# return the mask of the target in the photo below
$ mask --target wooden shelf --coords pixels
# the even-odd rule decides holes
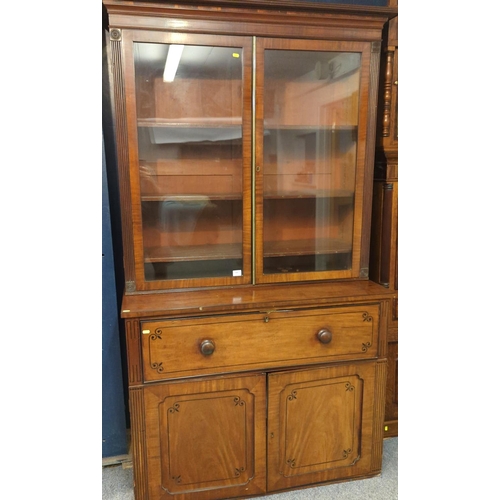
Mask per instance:
[[[241,141],[243,128],[241,118],[234,119],[226,118],[219,119],[191,119],[159,120],[155,119],[138,121],[139,127],[145,128],[149,131],[150,139],[153,144],[175,144],[230,141],[239,140]]]
[[[352,250],[352,246],[344,241],[339,239],[326,239],[322,240],[297,240],[275,241],[268,241],[264,242],[264,258],[290,256],[307,255],[330,254],[347,253]]]
[[[148,118],[138,119],[137,123],[139,127],[157,129],[161,128],[184,129],[241,129],[243,124],[241,117],[222,117],[218,118],[177,118],[173,119],[153,118]],[[333,126],[329,125],[307,124],[284,124],[278,123],[264,122],[264,134],[267,135],[272,132],[283,131],[301,131],[305,133],[311,133],[320,131],[337,132],[354,132],[358,130],[358,125],[339,125]]]
[[[195,246],[147,248],[148,257],[144,260],[147,262],[175,262],[232,259],[242,258],[242,245],[238,243],[234,244],[204,245]],[[353,249],[351,245],[339,239],[326,239],[324,240],[303,240],[269,241],[265,242],[264,257],[275,257],[309,255],[348,253]]]
[[[181,204],[199,203],[203,202],[220,201],[242,201],[242,193],[218,193],[216,194],[210,194],[209,196],[203,195],[198,196],[196,195],[145,195],[141,196],[141,202],[173,202]]]
[[[303,190],[287,190],[269,191],[264,193],[264,199],[300,199],[305,198],[309,199],[326,198],[330,198],[334,199],[341,198],[347,198],[352,199],[354,195],[353,191],[345,190],[336,190],[332,191],[326,190],[317,190],[312,187],[309,191]]]
[[[157,263],[162,262],[176,262],[199,261],[213,260],[238,259],[242,258],[242,243],[232,243],[228,244],[204,245],[173,247],[147,247],[145,253],[149,256],[145,258],[145,262]]]
[[[356,131],[359,127],[356,125],[324,125],[314,124],[310,125],[304,124],[285,124],[269,122],[264,122],[264,129],[268,131],[277,131],[281,130],[300,131],[311,132],[320,131],[343,132],[349,132]]]
[[[166,202],[185,203],[183,204],[216,201],[242,201],[242,193],[214,193],[216,194],[204,195],[145,195],[141,196],[141,202]],[[340,199],[352,199],[355,194],[351,191],[347,190],[323,191],[319,191],[311,189],[311,191],[284,191],[286,190],[264,193],[264,200],[295,199],[319,199],[323,198]]]
[[[158,128],[225,128],[242,127],[242,117],[217,117],[213,118],[207,117],[203,117],[199,118],[195,117],[187,118],[174,118],[170,119],[160,118],[139,118],[137,123],[139,127]]]

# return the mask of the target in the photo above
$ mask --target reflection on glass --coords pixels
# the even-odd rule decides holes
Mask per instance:
[[[264,112],[264,178],[263,182],[264,204],[264,273],[308,272],[352,269],[353,215],[356,166],[360,53],[265,50]]]
[[[242,54],[241,48],[144,43],[134,43],[134,49],[142,220],[146,280],[176,279],[233,276],[241,275],[242,269]]]

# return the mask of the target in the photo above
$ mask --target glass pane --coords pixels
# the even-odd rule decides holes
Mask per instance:
[[[239,276],[243,268],[242,245],[242,48],[136,43],[134,47],[142,220],[146,280]]]
[[[265,50],[263,179],[264,211],[264,274],[275,273],[347,270],[352,267],[353,218],[357,147],[358,103],[361,57],[359,53],[273,50]]]

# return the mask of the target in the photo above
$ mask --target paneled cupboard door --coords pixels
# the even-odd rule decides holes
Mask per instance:
[[[373,459],[372,437],[374,426],[374,393],[376,373],[376,363],[361,363],[317,369],[270,374],[268,382],[268,492],[309,484],[330,481],[340,478],[350,478],[370,473]]]
[[[367,113],[369,94],[371,43],[339,42],[269,39],[257,39],[255,184],[256,190],[256,282],[263,283],[302,280],[356,278],[361,276],[361,236],[364,213],[364,177],[366,158]]]
[[[248,37],[136,32],[124,30],[124,59],[129,145],[130,181],[135,271],[138,289],[148,290],[164,288],[245,284],[251,282],[251,209],[250,205],[251,85],[252,43]]]
[[[265,434],[266,416],[266,374],[259,374],[222,379],[210,379],[179,383],[167,383],[148,386],[144,390],[146,452],[147,456],[148,494],[148,500],[164,500],[175,498],[180,500],[199,499],[205,500],[246,496],[264,493],[266,488]]]

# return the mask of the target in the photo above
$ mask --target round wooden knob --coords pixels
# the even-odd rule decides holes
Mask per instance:
[[[320,342],[324,344],[327,344],[331,342],[332,338],[333,337],[332,332],[325,328],[323,329],[322,329],[317,333],[317,337]]]
[[[203,355],[207,356],[212,354],[215,350],[215,345],[214,341],[210,340],[206,339],[208,340],[203,340],[200,344],[200,350]]]

